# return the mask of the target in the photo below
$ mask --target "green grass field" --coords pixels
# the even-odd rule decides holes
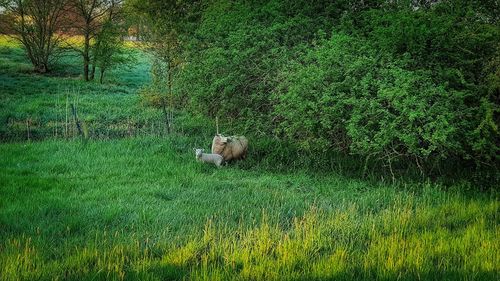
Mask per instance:
[[[158,136],[155,127],[135,134],[119,133],[98,137],[126,122],[150,124],[161,121],[161,112],[143,105],[137,91],[149,82],[146,58],[133,67],[115,70],[104,85],[79,81],[76,58],[65,58],[67,72],[58,70],[50,77],[32,75],[19,47],[2,39],[0,66],[0,129],[3,142],[0,146],[0,280],[498,280],[500,272],[499,198],[496,189],[481,193],[468,191],[481,189],[466,182],[443,186],[427,180],[389,182],[348,176],[340,172],[316,173],[305,167],[277,172],[253,159],[218,169],[194,161],[193,146],[209,148],[211,134],[196,135],[209,125],[183,116],[179,121],[200,130],[169,136]],[[79,99],[80,116],[95,131],[90,139],[81,139],[62,135],[64,106],[69,91],[70,98]],[[34,119],[31,140],[27,141],[27,128],[21,125],[28,118]],[[49,124],[58,124],[59,136]]]
[[[51,73],[47,76],[32,74],[29,62],[24,56],[22,49],[14,42],[6,37],[0,37],[0,87],[1,91],[0,102],[0,139],[7,140],[41,139],[65,136],[67,138],[74,137],[77,133],[74,128],[66,129],[66,124],[72,121],[71,104],[76,106],[80,121],[84,124],[91,136],[98,138],[107,138],[140,133],[144,131],[160,131],[158,119],[161,113],[142,104],[137,91],[145,84],[149,82],[149,59],[146,54],[131,50],[136,60],[126,67],[121,67],[110,72],[103,86],[97,83],[85,83],[79,75],[81,71],[79,67],[81,58],[74,53],[66,53]]]

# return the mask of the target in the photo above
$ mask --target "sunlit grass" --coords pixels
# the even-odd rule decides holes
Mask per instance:
[[[0,263],[5,280],[29,280],[43,278],[81,280],[121,280],[130,279],[145,280],[186,279],[197,280],[321,280],[331,279],[338,280],[495,280],[500,269],[500,242],[498,230],[491,225],[492,214],[498,210],[498,202],[491,202],[482,206],[479,214],[470,213],[475,219],[455,229],[450,229],[448,222],[449,218],[443,219],[440,211],[430,206],[397,206],[378,214],[360,213],[355,205],[329,214],[313,209],[301,217],[293,219],[289,228],[267,222],[265,216],[257,227],[249,228],[231,228],[215,227],[210,220],[206,223],[202,234],[180,245],[166,241],[134,238],[134,233],[125,234],[130,238],[128,243],[114,242],[122,233],[103,233],[82,247],[65,246],[59,258],[45,259],[28,238],[9,239],[4,243]],[[462,202],[461,208],[453,211],[464,214],[471,203]],[[421,212],[425,216],[431,214],[436,217],[431,222],[422,217]],[[451,206],[461,200],[453,199],[442,206]]]
[[[495,194],[478,194],[472,197],[459,191],[443,191],[439,186],[424,184],[405,188],[389,185],[377,185],[334,175],[318,178],[308,173],[278,174],[258,169],[242,170],[232,166],[220,169],[195,162],[189,139],[138,138],[117,141],[83,142],[52,141],[0,145],[0,176],[0,238],[0,276],[5,280],[182,280],[496,280],[500,267],[500,232],[498,228],[499,203]],[[201,141],[200,146],[209,146]]]
[[[64,36],[62,41],[61,39],[61,46],[64,47],[82,47],[84,43],[84,37],[79,35],[75,35],[71,36]],[[124,46],[128,48],[137,48],[142,46],[144,44],[139,41],[124,41]],[[91,39],[90,43],[92,44],[94,43],[94,39]],[[1,45],[1,40],[0,43]]]
[[[4,47],[13,48],[17,48],[21,46],[20,42],[17,40],[12,36],[6,35],[1,35],[0,33],[0,46]]]

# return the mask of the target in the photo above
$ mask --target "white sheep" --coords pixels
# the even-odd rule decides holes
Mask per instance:
[[[221,155],[217,154],[213,154],[203,153],[204,151],[204,149],[194,149],[195,151],[196,159],[199,161],[206,163],[212,163],[216,165],[218,167],[220,167],[224,161],[223,157]]]

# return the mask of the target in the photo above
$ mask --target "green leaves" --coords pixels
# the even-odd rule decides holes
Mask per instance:
[[[386,54],[382,55],[365,40],[357,37],[334,33],[331,38],[308,52],[303,63],[297,63],[290,70],[281,92],[275,93],[279,102],[274,111],[283,119],[277,131],[299,142],[305,149],[320,145],[339,150],[347,150],[354,154],[384,156],[393,153],[395,158],[415,156],[425,159],[444,159],[463,150],[465,145],[462,134],[470,125],[470,120],[464,119],[462,114],[470,110],[465,103],[465,99],[471,97],[462,92],[447,88],[445,83],[438,84],[434,81],[433,72],[426,70],[412,70],[412,61],[404,58],[400,59]]]
[[[241,133],[270,135],[290,140],[308,150],[336,150],[355,154],[395,159],[414,159],[440,161],[452,158],[475,159],[477,163],[494,160],[498,151],[499,102],[498,97],[498,40],[500,33],[497,16],[487,7],[498,8],[490,3],[467,1],[440,1],[432,4],[409,1],[390,3],[383,1],[355,4],[350,1],[266,1],[236,1],[218,0],[208,4],[201,10],[200,23],[192,32],[185,51],[186,63],[179,75],[178,90],[185,96],[190,110],[211,117],[219,116],[232,125],[232,130]]]

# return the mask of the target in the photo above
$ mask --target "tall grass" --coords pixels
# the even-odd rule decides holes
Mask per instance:
[[[133,138],[124,140],[82,142],[52,141],[0,145],[0,239],[0,276],[5,280],[302,280],[496,280],[500,268],[498,216],[499,203],[497,193],[467,195],[458,185],[456,191],[445,191],[433,184],[418,184],[399,187],[346,178],[334,174],[318,176],[306,172],[272,173],[258,167],[247,169],[231,166],[220,169],[195,162],[190,145],[206,146],[210,144],[160,138]]]
[[[267,222],[265,215],[259,225],[251,228],[239,227],[235,229],[216,225],[210,220],[206,223],[202,234],[179,245],[169,241],[134,238],[134,234],[120,232],[110,233],[105,232],[82,247],[66,246],[56,258],[47,258],[34,246],[29,238],[8,239],[3,245],[0,260],[1,274],[5,280],[63,279],[68,280],[162,280],[179,279],[202,280],[496,280],[500,269],[500,234],[494,223],[494,216],[498,209],[498,201],[483,205],[454,198],[436,208],[419,204],[415,205],[397,203],[380,213],[361,212],[355,204],[328,214],[313,208],[302,217],[293,219],[288,227]],[[129,243],[114,242],[117,236],[129,236]]]

